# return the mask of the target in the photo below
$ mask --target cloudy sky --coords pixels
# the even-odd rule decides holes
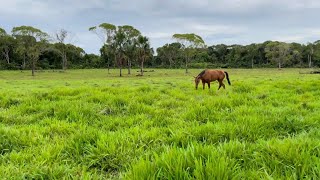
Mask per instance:
[[[117,25],[131,25],[139,29],[142,33],[150,38],[152,46],[156,48],[163,45],[168,42],[172,42],[171,36],[175,33],[195,33],[203,37],[207,45],[223,43],[228,44],[247,44],[261,42],[268,40],[276,40],[290,42],[297,42],[302,43],[313,42],[320,39],[320,25],[318,17],[320,17],[320,0],[0,0],[0,27],[4,28],[7,32],[11,31],[12,27],[24,25],[30,25],[52,34],[58,30],[63,28],[71,32],[72,36],[68,41],[81,47],[88,53],[98,53],[99,48],[103,45],[97,36],[88,31],[89,27],[97,25],[103,22],[107,22]]]

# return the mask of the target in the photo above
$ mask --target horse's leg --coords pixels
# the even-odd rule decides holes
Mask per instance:
[[[221,80],[218,80],[219,84],[219,86],[218,91],[221,87],[222,85],[223,87],[223,84]]]
[[[208,87],[210,90],[210,82],[208,82]]]
[[[225,90],[225,83],[224,85],[223,80],[219,80],[219,87],[218,91],[221,87],[222,86]]]
[[[206,82],[202,81],[203,87],[203,91],[205,88],[205,83]]]

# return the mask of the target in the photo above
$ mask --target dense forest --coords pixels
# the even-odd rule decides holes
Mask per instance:
[[[305,44],[280,42],[276,41],[269,41],[247,45],[227,45],[223,44],[213,45],[206,45],[200,36],[193,34],[175,34],[171,37],[176,41],[164,45],[156,49],[152,48],[148,37],[142,35],[140,31],[129,25],[119,26],[107,23],[101,24],[87,29],[98,36],[101,41],[100,55],[88,54],[81,48],[65,42],[66,38],[70,35],[69,32],[63,29],[51,36],[39,29],[29,26],[14,27],[10,33],[0,27],[0,69],[4,70],[31,69],[34,76],[35,70],[48,69],[61,69],[66,70],[70,68],[78,69],[85,68],[119,68],[121,76],[124,68],[128,70],[124,73],[130,73],[130,68],[140,68],[143,76],[143,67],[162,68],[185,68],[187,72],[189,68],[249,68],[272,67],[280,68],[293,67],[320,67],[320,40],[312,43]]]

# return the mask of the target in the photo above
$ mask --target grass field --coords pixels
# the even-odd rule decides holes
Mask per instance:
[[[201,70],[191,70],[190,75],[185,75],[183,70],[155,70],[155,72],[147,72],[144,77],[136,77],[136,71],[132,76],[118,77],[118,70],[114,70],[108,75],[105,70],[70,70],[65,73],[48,71],[38,73],[33,78],[30,71],[0,71],[0,177],[11,179],[33,178],[38,179],[120,179],[241,179],[320,179],[320,75],[299,74],[299,69],[264,69],[248,70],[232,69],[228,70],[232,86],[226,85],[226,89],[217,90],[218,83],[211,84],[211,90],[195,90],[192,76],[197,75]]]

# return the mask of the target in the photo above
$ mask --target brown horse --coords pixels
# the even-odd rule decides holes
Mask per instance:
[[[203,70],[196,78],[195,76],[195,86],[197,90],[198,86],[198,85],[201,79],[203,85],[203,89],[205,89],[205,83],[209,84],[208,85],[209,90],[210,88],[210,82],[218,80],[217,81],[219,82],[219,86],[218,91],[222,85],[225,90],[225,86],[223,82],[225,75],[229,85],[231,85],[229,78],[229,76],[227,72],[222,70],[213,70],[205,69],[207,70]]]

